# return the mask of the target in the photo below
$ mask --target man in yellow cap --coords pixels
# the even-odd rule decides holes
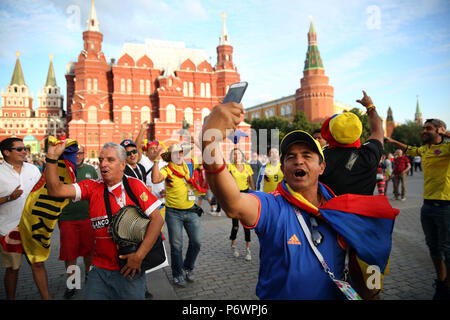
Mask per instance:
[[[363,99],[355,100],[366,108],[369,119],[370,127],[370,135],[365,143],[361,145],[360,138],[362,131],[362,123],[354,113],[348,112],[339,115],[335,115],[325,121],[322,126],[321,132],[324,139],[328,142],[328,146],[324,151],[326,166],[324,173],[319,178],[320,181],[332,189],[336,195],[348,194],[373,195],[376,184],[376,177],[378,165],[382,155],[384,134],[381,120],[378,115],[371,99],[363,89]],[[380,290],[369,290],[364,284],[363,279],[359,278],[360,273],[357,264],[354,264],[350,271],[355,284],[355,288],[365,299],[377,299]]]
[[[328,186],[338,195],[349,193],[353,194],[368,195],[372,195],[376,184],[376,177],[377,169],[383,150],[383,140],[384,134],[381,120],[378,115],[370,97],[363,91],[364,95],[362,99],[356,101],[366,107],[370,125],[370,135],[365,144],[361,145],[360,138],[362,131],[362,123],[356,115],[350,112],[332,116],[323,123],[321,131],[323,137],[328,143],[328,147],[324,150],[325,160],[327,164],[325,171],[320,177],[320,181]]]

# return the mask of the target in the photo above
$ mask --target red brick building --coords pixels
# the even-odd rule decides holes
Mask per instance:
[[[186,48],[183,42],[147,40],[142,44],[124,43],[119,60],[107,61],[102,50],[103,35],[100,30],[93,1],[86,30],[83,34],[84,46],[76,61],[67,65],[66,75],[67,85],[67,110],[68,136],[85,145],[88,158],[97,158],[102,145],[111,141],[118,142],[128,138],[134,139],[139,131],[141,123],[147,120],[150,124],[149,138],[164,141],[167,145],[180,139],[179,133],[183,125],[183,120],[190,125],[189,131],[192,135],[195,129],[200,128],[204,118],[210,111],[225,95],[230,84],[240,81],[240,76],[233,61],[233,48],[230,43],[223,14],[223,30],[217,50],[217,61],[214,67],[207,61],[206,55],[202,50]],[[242,122],[241,131],[249,132],[250,126]],[[245,141],[244,150],[250,149],[250,141]]]
[[[29,91],[29,87],[26,85],[23,71],[19,59],[20,53],[17,51],[17,57],[14,69],[10,83],[6,88],[6,92],[2,89],[1,97],[0,120],[0,141],[9,137],[18,137],[24,139],[24,144],[31,147],[31,153],[38,153],[43,149],[45,138],[49,135],[57,136],[65,132],[65,121],[63,107],[63,97],[57,84],[52,60],[53,56],[50,54],[50,63],[45,84],[37,96],[38,100],[38,105],[35,111],[33,108],[33,96]]]

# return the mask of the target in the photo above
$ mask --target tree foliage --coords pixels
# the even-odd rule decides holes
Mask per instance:
[[[268,148],[272,145],[278,145],[287,133],[293,130],[303,130],[312,133],[316,128],[320,128],[322,124],[318,123],[312,124],[306,117],[303,111],[299,111],[295,114],[293,122],[281,117],[275,117],[254,119],[250,122],[252,130],[252,150],[258,151],[260,153],[264,153],[269,150],[258,150],[263,147]],[[279,135],[271,135],[271,129],[278,129]],[[276,141],[272,141],[272,137],[278,140]]]

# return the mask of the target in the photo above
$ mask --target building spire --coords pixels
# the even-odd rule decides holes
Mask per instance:
[[[53,57],[53,54],[49,54],[50,62],[47,78],[45,86],[48,87],[46,86],[56,87],[56,79],[53,65],[52,61]]]
[[[419,96],[417,95],[416,111],[415,114],[415,122],[421,125],[422,123],[422,114],[420,109],[419,100]]]
[[[317,43],[317,36],[316,31],[313,24],[312,16],[310,16],[310,28],[308,34],[308,48],[305,62],[304,71],[315,69],[324,69],[318,48]]]
[[[20,53],[18,50],[16,53],[17,57],[15,66],[11,80],[10,85],[26,85],[25,82],[19,58],[20,54]]]
[[[94,0],[92,0],[91,3],[91,8],[89,18],[87,21],[87,31],[94,31],[99,32],[99,23],[97,17],[95,8],[94,4]]]
[[[219,45],[230,45],[229,37],[226,26],[226,18],[227,16],[225,12],[221,15],[223,19],[222,33],[220,37],[220,41]]]

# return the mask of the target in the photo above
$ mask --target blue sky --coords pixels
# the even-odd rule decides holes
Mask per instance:
[[[186,47],[203,49],[214,67],[216,60],[216,49],[222,29],[222,12],[227,12],[227,27],[234,50],[233,56],[242,80],[249,81],[249,86],[243,101],[244,108],[292,94],[300,85],[307,46],[307,34],[311,14],[318,36],[318,44],[326,74],[335,90],[335,100],[355,106],[355,100],[361,98],[363,89],[371,96],[381,116],[386,117],[388,105],[392,107],[395,121],[402,123],[413,118],[418,94],[423,118],[439,117],[450,125],[450,0],[382,0],[305,1],[285,0],[227,0],[217,1],[195,0],[130,0],[126,1],[96,0],[95,5],[103,38],[103,51],[106,57],[118,59],[124,41],[143,43],[146,38],[186,42]],[[52,52],[58,86],[66,94],[65,67],[68,62],[75,61],[82,48],[82,36],[90,10],[90,0],[0,0],[0,88],[5,88],[10,82],[18,49],[26,83],[35,97],[34,104],[36,108],[37,93],[45,84],[49,62],[48,56]]]

